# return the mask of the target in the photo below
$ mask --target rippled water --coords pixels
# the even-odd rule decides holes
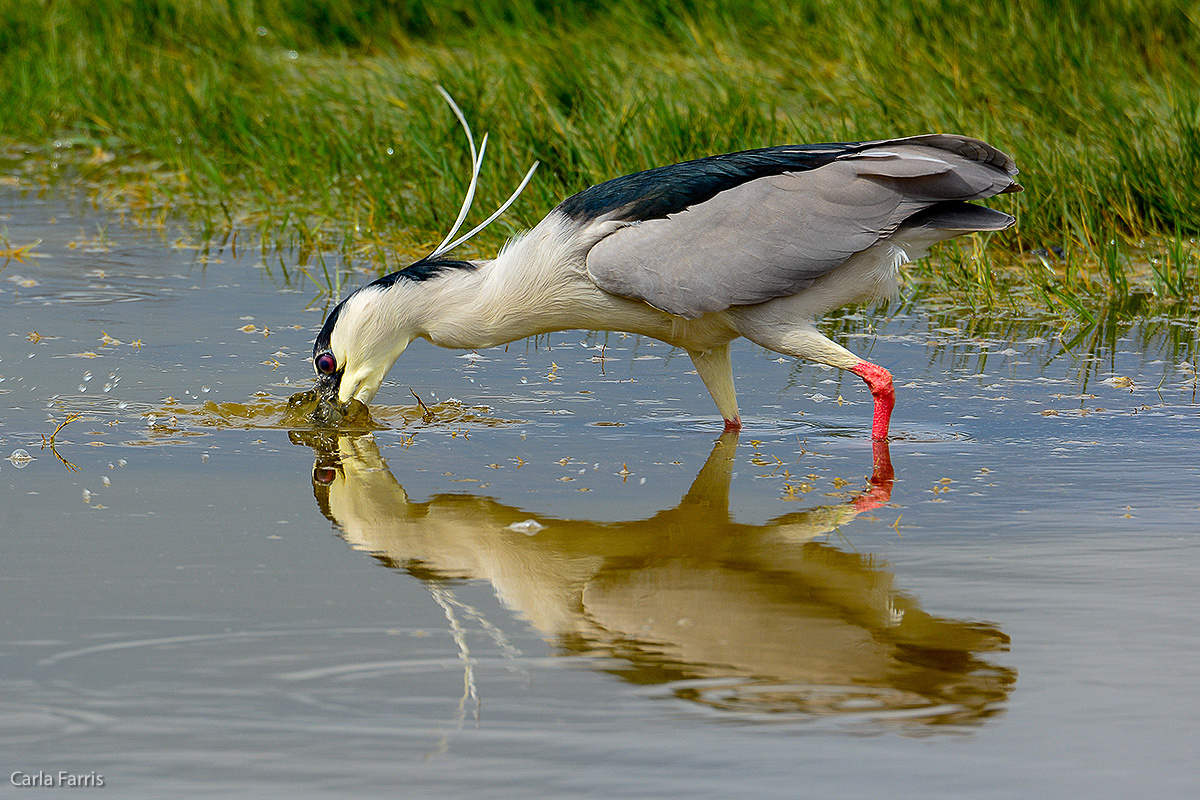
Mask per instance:
[[[1200,424],[1190,326],[1164,321],[1065,349],[1055,329],[911,307],[887,318],[850,315],[834,323],[849,346],[895,371],[899,398],[890,449],[871,448],[869,397],[856,378],[786,362],[742,342],[735,355],[746,430],[727,436],[686,356],[651,340],[573,332],[471,354],[411,346],[371,411],[384,427],[364,435],[288,427],[285,400],[310,384],[309,346],[322,314],[292,264],[255,253],[199,253],[172,235],[120,227],[70,204],[4,196],[0,228],[12,245],[42,242],[0,270],[0,456],[24,448],[34,459],[0,461],[1,586],[6,612],[0,635],[0,747],[8,773],[99,775],[115,796],[762,797],[1187,797],[1200,791],[1193,740],[1200,717],[1196,576],[1200,567]]]

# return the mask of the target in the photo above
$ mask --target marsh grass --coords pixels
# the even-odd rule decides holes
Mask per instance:
[[[217,5],[189,0],[0,0],[0,164],[21,186],[85,186],[98,200],[152,226],[179,212],[196,221],[205,240],[226,242],[250,235],[261,248],[290,251],[313,282],[336,294],[340,272],[328,270],[327,255],[377,270],[392,270],[435,245],[452,220],[466,186],[468,158],[457,123],[431,86],[440,82],[458,99],[478,132],[492,133],[477,204],[479,215],[500,204],[534,159],[543,165],[518,204],[462,252],[487,253],[575,191],[618,174],[718,152],[789,142],[872,139],[937,130],[961,132],[989,140],[1017,157],[1026,191],[990,203],[1020,219],[1015,230],[951,244],[909,270],[920,291],[945,293],[981,310],[1031,308],[1087,326],[1132,309],[1196,317],[1200,271],[1200,11],[1184,0],[1031,0],[1007,5],[938,0],[784,2],[780,0],[559,2],[536,0],[458,2],[235,0]]]

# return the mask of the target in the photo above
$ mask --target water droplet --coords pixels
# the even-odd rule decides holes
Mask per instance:
[[[523,533],[528,536],[534,536],[546,527],[534,519],[529,519],[524,521],[513,523],[506,527],[515,532]]]
[[[21,448],[17,448],[12,453],[8,459],[18,469],[23,468],[35,458],[29,454],[29,452]]]
[[[104,486],[109,487],[111,486],[111,479],[107,476],[102,476],[101,481]]]
[[[209,386],[202,386],[201,388],[201,392],[204,393],[209,393],[211,390]]]
[[[86,382],[90,381],[93,377],[91,372],[89,371],[84,373],[83,380]]]
[[[123,467],[127,466],[127,462],[126,460],[122,458],[117,461],[117,465]]]
[[[288,51],[288,58],[292,60],[298,59],[298,52],[294,50]]]
[[[103,393],[109,393],[112,389],[114,385],[110,382],[104,384],[103,389]]]
[[[264,27],[260,26],[256,29],[257,36],[263,37],[268,35],[268,29]]]
[[[386,151],[389,156],[394,154],[394,149],[390,147],[389,146]]]
[[[78,387],[78,391],[81,392],[86,392],[86,387],[85,385],[81,383]]]
[[[92,494],[88,489],[84,488],[82,491],[82,498],[85,503],[90,503],[91,498]]]

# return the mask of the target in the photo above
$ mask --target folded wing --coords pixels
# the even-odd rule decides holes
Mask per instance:
[[[617,228],[588,251],[587,266],[591,278],[605,291],[644,302],[687,319],[736,305],[747,305],[796,294],[855,254],[882,242],[903,228],[921,227],[933,231],[934,240],[977,230],[999,230],[1013,223],[1010,216],[966,203],[1019,189],[1013,159],[981,141],[957,136],[934,134],[886,141],[758,150],[667,166],[593,187],[592,206],[576,201],[587,192],[566,201],[559,209],[588,208],[591,219]]]

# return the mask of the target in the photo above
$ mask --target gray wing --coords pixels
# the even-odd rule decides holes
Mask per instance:
[[[952,236],[970,230],[1004,228],[1012,217],[962,204],[1007,191],[1019,191],[1012,160],[984,143],[964,137],[937,134],[875,143],[813,169],[756,177],[723,190],[708,199],[662,217],[630,221],[599,241],[587,254],[587,268],[594,282],[607,292],[645,302],[670,313],[689,318],[737,305],[753,304],[799,292],[855,254],[891,236],[911,218],[925,227],[938,226],[939,219],[955,217]],[[952,207],[948,204],[987,213],[926,211]],[[977,219],[977,227],[962,222]]]

